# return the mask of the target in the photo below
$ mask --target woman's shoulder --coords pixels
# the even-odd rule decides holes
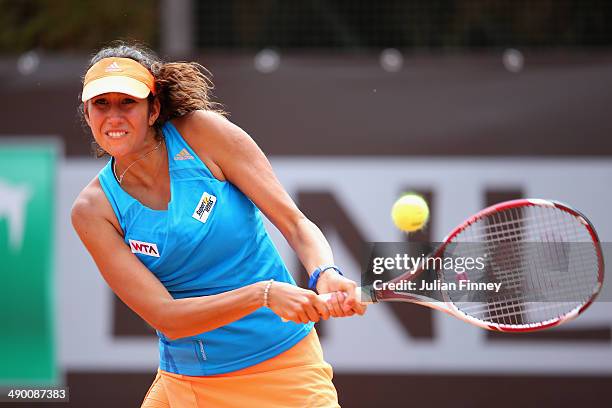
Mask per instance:
[[[229,120],[222,114],[214,111],[206,110],[197,110],[177,118],[173,118],[171,122],[183,136],[188,138],[197,133],[200,137],[203,136],[209,135],[222,128],[230,124]]]
[[[98,176],[96,176],[86,185],[76,198],[71,209],[71,217],[73,225],[77,228],[82,223],[87,223],[105,221],[111,222],[115,227],[121,229],[111,206],[101,186]]]
[[[212,111],[197,110],[178,118],[172,119],[171,122],[185,140],[210,170],[215,177],[220,180],[226,180],[224,173],[220,166],[220,157],[228,148],[232,143],[233,135],[237,127],[230,122],[226,117],[219,113]]]

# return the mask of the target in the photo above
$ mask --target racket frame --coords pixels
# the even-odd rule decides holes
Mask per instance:
[[[589,300],[573,309],[564,315],[538,323],[516,325],[486,322],[466,314],[457,308],[450,299],[447,292],[443,290],[436,291],[441,295],[442,301],[436,301],[432,298],[415,294],[408,294],[390,290],[376,290],[372,288],[363,289],[359,288],[358,299],[365,299],[364,303],[375,303],[379,301],[394,301],[414,303],[447,313],[463,320],[469,323],[488,330],[508,332],[526,332],[550,328],[572,320],[592,304],[600,291],[603,284],[604,274],[604,261],[599,238],[593,226],[583,214],[567,205],[557,201],[540,199],[517,199],[499,203],[488,207],[480,211],[455,228],[445,237],[443,241],[428,257],[437,257],[441,256],[449,244],[453,243],[453,239],[472,224],[490,215],[511,209],[528,207],[532,206],[551,207],[567,212],[579,220],[586,228],[594,244],[598,260],[597,283]],[[394,282],[405,280],[413,280],[427,270],[421,269],[413,273],[406,273],[389,281]],[[438,279],[444,280],[440,270],[435,270]],[[368,298],[363,298],[365,290]]]

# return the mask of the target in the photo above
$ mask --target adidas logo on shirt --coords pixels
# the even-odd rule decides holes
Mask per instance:
[[[184,148],[178,153],[174,156],[174,160],[176,161],[187,160],[192,160],[195,158]]]

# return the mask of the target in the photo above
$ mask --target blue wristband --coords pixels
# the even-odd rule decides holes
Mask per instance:
[[[324,265],[317,267],[313,273],[311,274],[308,285],[308,288],[316,291],[316,286],[320,276],[322,273],[329,269],[333,269],[338,273],[343,276],[343,274],[339,268],[336,266],[331,264],[329,265]]]

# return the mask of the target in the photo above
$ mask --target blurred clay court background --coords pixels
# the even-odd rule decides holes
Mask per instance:
[[[155,333],[119,302],[103,281],[69,224],[69,210],[76,195],[107,161],[92,158],[89,133],[84,131],[77,113],[80,78],[93,51],[116,38],[143,40],[167,60],[196,60],[212,71],[217,96],[236,123],[250,133],[268,155],[281,181],[303,210],[328,235],[339,264],[357,281],[365,243],[372,241],[441,240],[448,230],[482,207],[503,200],[522,197],[554,198],[581,209],[595,225],[603,242],[611,241],[612,173],[612,3],[601,0],[452,0],[410,1],[298,0],[154,1],[0,0],[0,341],[0,385],[69,385],[70,404],[35,404],[50,407],[138,407],[154,375],[158,359]],[[609,402],[612,379],[612,305],[599,300],[578,320],[560,328],[529,335],[492,334],[420,306],[383,304],[371,307],[366,317],[326,322],[318,326],[327,360],[333,364],[342,407],[407,406],[452,407],[574,406]],[[397,195],[406,190],[418,191],[429,200],[433,216],[426,230],[407,238],[394,229],[388,213]],[[305,275],[277,231],[270,231],[293,274],[303,284]],[[427,250],[415,242],[415,254]]]

